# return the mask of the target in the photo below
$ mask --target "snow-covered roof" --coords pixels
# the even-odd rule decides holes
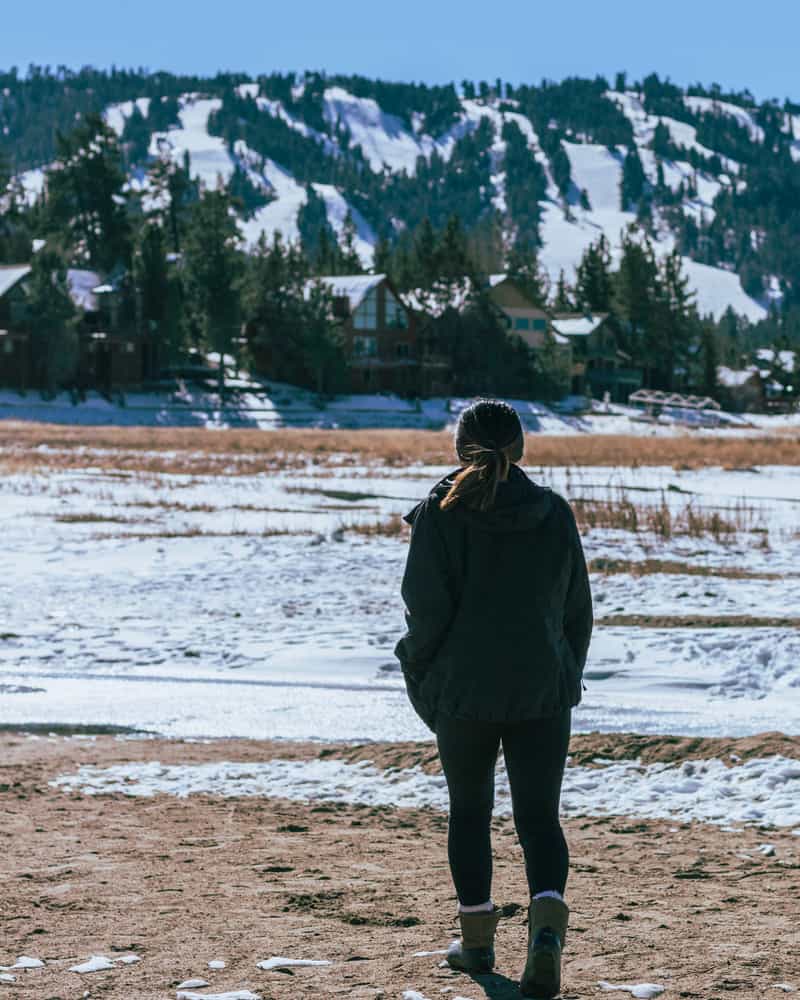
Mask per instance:
[[[796,351],[786,350],[777,351],[770,348],[762,348],[757,350],[756,355],[758,360],[781,369],[787,373],[792,373],[796,370],[797,356]]]
[[[491,274],[488,276],[489,286],[494,287],[499,284],[505,281],[509,276],[505,273],[499,273],[497,274]]]
[[[20,281],[29,274],[31,270],[30,266],[24,265],[5,265],[0,267],[0,298],[4,295]]]
[[[557,332],[565,336],[586,336],[594,332],[606,319],[608,314],[598,314],[585,315],[569,314],[563,314],[555,316],[551,324]]]
[[[88,312],[98,311],[98,303],[95,292],[102,282],[102,278],[96,271],[69,268],[67,272],[67,279],[71,298],[76,306]]]
[[[368,275],[321,276],[307,281],[305,287],[305,294],[308,295],[312,286],[317,282],[321,283],[327,286],[335,298],[347,298],[351,312],[357,308],[370,291],[376,287],[386,278],[385,274]]]
[[[732,369],[726,366],[719,366],[717,369],[717,380],[720,385],[729,388],[736,388],[744,385],[759,374],[757,366],[752,365],[742,369]]]

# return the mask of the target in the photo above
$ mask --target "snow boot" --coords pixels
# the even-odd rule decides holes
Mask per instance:
[[[559,994],[561,987],[561,955],[565,944],[569,910],[564,901],[551,897],[543,897],[531,901],[529,909],[528,944],[527,962],[520,983],[520,991],[523,996],[551,1000]]]
[[[446,956],[447,963],[455,970],[478,974],[491,972],[495,965],[494,937],[501,910],[496,906],[492,911],[465,913],[458,913],[462,934],[461,939],[454,940],[448,949]]]

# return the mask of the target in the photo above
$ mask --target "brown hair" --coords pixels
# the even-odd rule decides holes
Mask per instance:
[[[496,496],[498,483],[507,478],[511,466],[522,458],[524,447],[524,436],[519,418],[513,407],[499,400],[480,399],[462,411],[456,430],[455,443],[457,455],[463,464],[447,494],[439,505],[444,511],[460,502],[470,508],[485,511],[493,506]]]

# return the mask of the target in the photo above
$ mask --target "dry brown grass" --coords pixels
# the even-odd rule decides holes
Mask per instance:
[[[764,617],[745,615],[658,615],[636,614],[614,614],[597,618],[594,624],[606,626],[650,628],[756,628],[800,628],[800,617]]]
[[[573,499],[571,503],[579,528],[584,532],[597,528],[606,528],[636,532],[649,532],[664,540],[680,534],[695,537],[712,536],[716,541],[725,542],[744,532],[761,532],[768,543],[768,536],[757,520],[755,510],[742,502],[719,509],[697,508],[689,504],[681,509],[673,510],[664,499],[657,505],[636,504],[622,491],[618,497],[611,499]]]
[[[376,522],[354,522],[342,523],[335,529],[335,533],[354,533],[369,537],[379,537],[410,538],[410,526],[404,521],[402,516],[395,514],[384,520]]]
[[[751,571],[735,566],[707,566],[672,560],[652,559],[638,560],[595,558],[590,561],[589,568],[592,573],[603,575],[626,574],[641,576],[654,574],[683,575],[737,579],[773,580],[783,578],[785,574],[755,571]]]
[[[413,463],[449,465],[454,463],[451,433],[442,431],[285,429],[270,431],[242,429],[81,427],[6,421],[0,423],[0,467],[8,471],[97,467],[150,473],[245,474],[281,469],[369,464],[400,468]],[[726,438],[690,434],[674,438],[631,437],[619,435],[527,436],[526,463],[532,466],[644,466],[663,465],[681,468],[720,466],[731,469],[747,469],[757,465],[800,465],[800,434],[776,434],[745,438]]]

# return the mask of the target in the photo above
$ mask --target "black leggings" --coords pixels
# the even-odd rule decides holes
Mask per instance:
[[[450,802],[448,853],[452,875],[459,901],[464,906],[478,905],[489,900],[491,895],[492,863],[490,831],[494,797],[495,766],[501,742],[509,779],[515,824],[525,857],[527,877],[531,895],[548,890],[564,893],[569,867],[568,849],[559,820],[559,799],[570,734],[571,712],[567,711],[558,716],[508,725],[467,721],[441,716],[437,719],[436,730],[439,753],[449,790]]]

